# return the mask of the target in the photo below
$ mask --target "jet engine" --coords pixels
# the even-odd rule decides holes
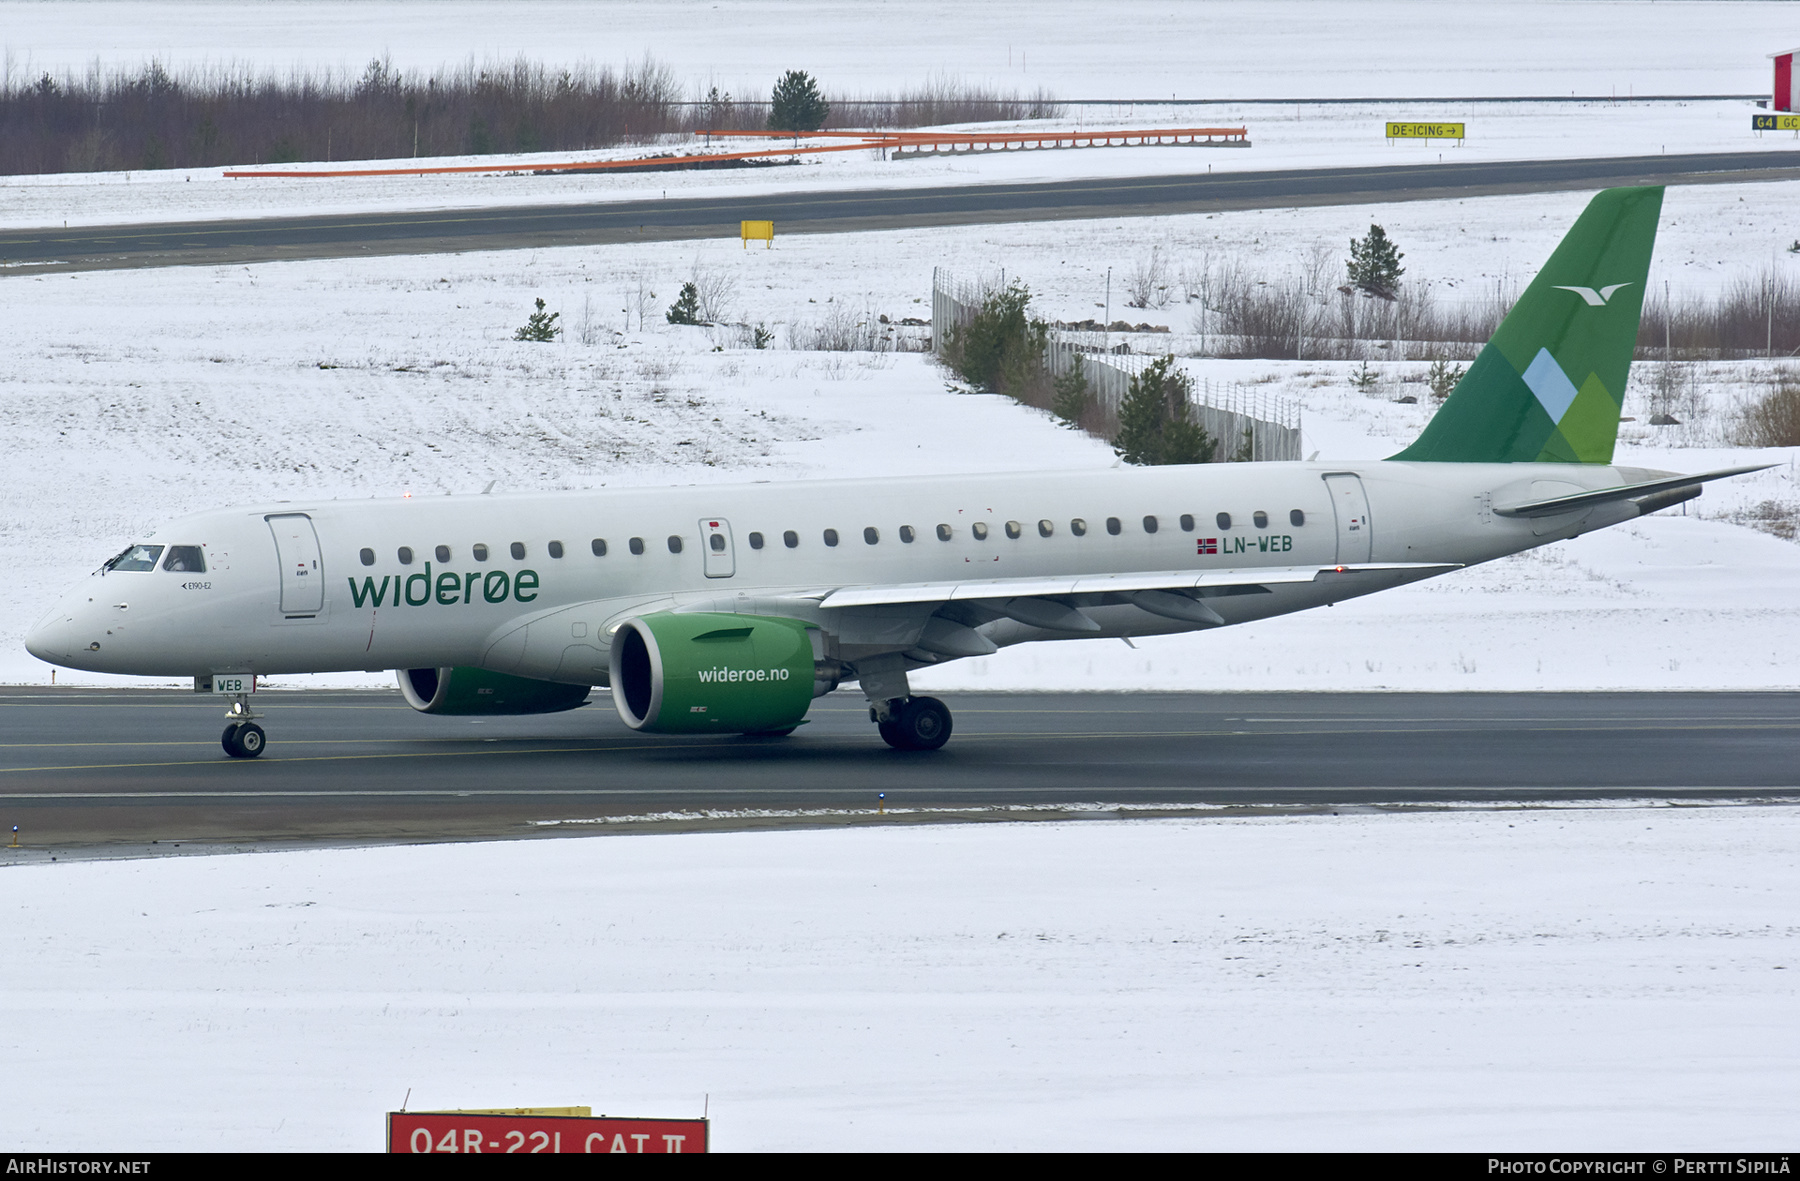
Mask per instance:
[[[621,718],[635,730],[669,733],[766,733],[790,731],[802,721],[814,697],[834,688],[841,670],[835,661],[825,659],[823,637],[817,628],[792,619],[741,614],[660,612],[626,620],[614,633],[610,654],[610,682],[615,705]]]
[[[399,669],[398,682],[406,703],[422,713],[446,715],[522,715],[561,712],[584,704],[592,687],[522,678],[474,667]]]

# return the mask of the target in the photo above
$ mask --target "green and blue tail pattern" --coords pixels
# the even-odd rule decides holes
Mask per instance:
[[[1629,368],[1635,346],[1663,195],[1662,187],[1607,189],[1593,199],[1418,439],[1392,459],[1445,462],[1552,462],[1606,464],[1611,462]]]

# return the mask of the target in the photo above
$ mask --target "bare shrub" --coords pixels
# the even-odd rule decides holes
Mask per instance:
[[[917,88],[887,95],[862,97],[838,95],[829,96],[832,109],[826,127],[911,127],[987,121],[1015,121],[1060,118],[1067,112],[1048,91],[1041,88],[1025,96],[1016,91],[1003,91],[942,74],[934,75]]]
[[[1785,447],[1800,446],[1800,371],[1784,368],[1770,377],[1768,393],[1741,410],[1735,441],[1742,445],[1757,447]]]
[[[737,290],[737,278],[730,272],[722,268],[703,265],[697,261],[693,267],[690,279],[696,290],[699,320],[710,323],[727,320],[730,316],[730,304],[735,298]]]
[[[1360,359],[1378,349],[1393,359],[1428,360],[1466,360],[1474,357],[1510,309],[1510,300],[1495,293],[1453,304],[1440,303],[1431,283],[1403,285],[1391,299],[1365,297],[1350,289],[1329,287],[1332,261],[1328,253],[1316,252],[1303,271],[1270,278],[1249,271],[1234,261],[1183,274],[1183,286],[1199,295],[1202,305],[1193,318],[1192,330],[1202,336],[1202,351],[1215,355],[1250,358]]]
[[[866,309],[857,311],[844,304],[831,304],[818,322],[807,324],[790,323],[789,328],[790,347],[798,350],[836,352],[869,352],[888,351],[892,346],[892,337],[884,331],[876,315]]]
[[[1754,506],[1726,514],[1726,519],[1738,524],[1745,525],[1790,541],[1800,538],[1800,505],[1773,500],[1764,500]]]
[[[1127,306],[1135,308],[1164,307],[1169,303],[1171,282],[1168,265],[1158,246],[1153,245],[1149,257],[1138,259],[1131,273],[1126,277],[1124,285],[1127,296]]]
[[[1773,355],[1778,357],[1800,355],[1800,280],[1766,268],[1755,275],[1739,277],[1717,296],[1680,298],[1666,292],[1645,304],[1638,334],[1638,357],[1691,360],[1746,358]]]
[[[712,128],[762,128],[769,102],[736,100],[715,86],[688,100],[669,67],[648,57],[618,69],[584,63],[563,68],[521,58],[444,67],[430,73],[396,69],[387,58],[374,58],[360,71],[258,73],[243,65],[203,66],[172,73],[154,59],[141,67],[30,76],[22,71],[0,75],[0,174],[34,173],[526,152],[587,150]],[[1057,118],[1065,112],[1046,91],[1023,96],[945,77],[897,94],[850,97],[829,94],[832,127],[903,127],[982,120]]]

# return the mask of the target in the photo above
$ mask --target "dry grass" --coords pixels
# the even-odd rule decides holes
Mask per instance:
[[[1784,368],[1770,378],[1768,392],[1745,407],[1740,414],[1736,441],[1742,445],[1757,447],[1781,447],[1800,446],[1800,371]]]

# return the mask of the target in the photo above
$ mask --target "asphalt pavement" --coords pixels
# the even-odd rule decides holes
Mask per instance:
[[[620,723],[603,691],[578,711],[528,718],[449,718],[420,715],[387,692],[270,692],[256,698],[271,743],[260,760],[230,760],[219,749],[223,702],[174,690],[9,689],[0,694],[0,833],[18,824],[23,856],[88,849],[190,849],[236,843],[418,841],[596,831],[880,822],[876,809],[896,810],[900,820],[1089,816],[1213,805],[1258,809],[1635,799],[1800,802],[1800,693],[1540,693],[948,694],[956,732],[942,752],[893,752],[879,740],[859,696],[841,692],[816,703],[809,723],[787,739],[637,735]]]
[[[1599,188],[1623,185],[1719,183],[1800,178],[1800,150],[1463,163],[1446,147],[1443,163],[1371,167],[1229,172],[1026,183],[814,191],[709,198],[613,202],[0,231],[0,265],[11,275],[175,265],[219,265],[288,260],[534,248],[737,236],[740,220],[773,220],[782,235],[1087,218],[1133,217],[1258,208],[1355,204]],[[317,180],[320,185],[355,185],[355,179]],[[1196,168],[1208,149],[1196,148]]]

